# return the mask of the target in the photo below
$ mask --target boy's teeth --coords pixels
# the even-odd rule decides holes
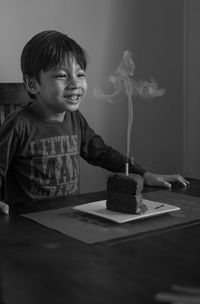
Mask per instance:
[[[67,97],[67,98],[73,100],[77,100],[78,99],[78,95],[70,95],[68,96]]]

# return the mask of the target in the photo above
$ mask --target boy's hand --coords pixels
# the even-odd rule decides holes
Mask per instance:
[[[1,200],[0,202],[0,214],[9,214],[9,206],[3,202]]]
[[[154,174],[150,172],[146,172],[143,176],[145,184],[149,185],[150,186],[158,186],[168,188],[170,189],[172,185],[170,184],[176,182],[177,182],[183,186],[186,186],[190,183],[180,175],[175,174],[173,175],[164,175]]]

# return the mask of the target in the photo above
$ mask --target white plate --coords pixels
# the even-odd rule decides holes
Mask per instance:
[[[97,216],[100,217],[113,221],[117,223],[122,223],[143,219],[148,217],[157,216],[162,214],[176,211],[180,210],[180,208],[175,206],[163,203],[151,201],[149,200],[143,199],[144,204],[147,206],[148,210],[144,213],[141,215],[130,214],[117,212],[109,210],[106,207],[106,200],[99,201],[91,203],[80,205],[73,207],[73,209]]]

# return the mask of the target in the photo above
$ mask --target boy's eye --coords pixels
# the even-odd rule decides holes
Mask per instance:
[[[54,77],[59,78],[67,78],[67,75],[65,74],[58,74]]]
[[[80,78],[82,78],[86,77],[86,73],[85,72],[81,72],[76,75]]]

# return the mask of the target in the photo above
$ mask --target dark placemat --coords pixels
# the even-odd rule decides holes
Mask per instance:
[[[183,225],[195,223],[193,222],[200,220],[200,198],[172,192],[162,190],[143,194],[144,198],[153,201],[165,203],[177,206],[182,210],[174,212],[123,224],[116,224],[110,221],[91,215],[73,210],[72,207],[61,208],[57,209],[39,212],[24,214],[23,216],[47,227],[55,230],[86,243],[91,244],[135,236],[141,235],[145,236],[148,233],[170,228],[175,227],[179,228]]]

